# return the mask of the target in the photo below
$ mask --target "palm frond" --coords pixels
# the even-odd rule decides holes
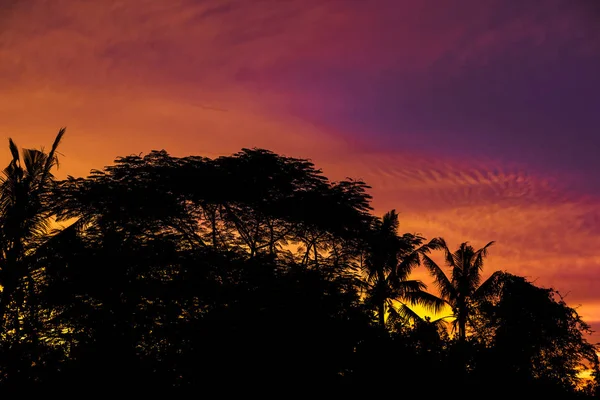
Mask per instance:
[[[432,239],[427,243],[420,248],[423,250],[427,250],[426,252],[424,251],[422,253],[426,254],[433,250],[444,250],[448,248],[446,243],[444,239],[441,237],[437,237]]]
[[[395,310],[402,320],[409,321],[422,320],[422,318],[413,310],[407,305],[403,303],[400,303]]]
[[[58,160],[56,156],[57,151],[58,147],[62,141],[66,131],[66,127],[64,127],[59,130],[51,148],[50,152],[48,153],[48,157],[47,164],[45,170],[49,171],[54,166],[58,167]]]
[[[413,269],[420,265],[421,261],[421,253],[418,249],[405,256],[395,269],[395,273],[396,277],[400,280],[404,280],[409,276]]]
[[[482,270],[483,266],[483,260],[488,254],[488,248],[494,244],[496,242],[492,241],[491,241],[483,247],[475,252],[474,254],[474,258],[473,265],[475,267],[480,271]]]
[[[18,148],[14,141],[13,142],[12,138],[9,138],[9,147],[12,157],[12,162],[17,163],[20,161],[19,149]]]
[[[422,281],[418,280],[403,280],[399,281],[391,282],[390,286],[397,292],[399,296],[403,296],[403,295],[408,293],[422,291],[426,289],[426,285]]]
[[[408,293],[403,297],[412,305],[418,305],[423,307],[430,312],[437,313],[441,312],[444,308],[448,306],[448,302],[443,299],[430,293],[423,291],[417,291]]]
[[[451,282],[441,268],[427,255],[423,255],[422,260],[423,264],[429,272],[433,275],[436,286],[440,293],[440,296],[444,299],[451,301],[455,298],[455,289]]]
[[[42,151],[34,149],[23,149],[22,152],[23,166],[27,174],[31,179],[38,178],[42,177],[42,172],[47,156]],[[38,184],[44,181],[40,180]]]
[[[59,131],[54,141],[50,151],[47,155],[46,162],[43,169],[42,182],[45,182],[48,177],[49,177],[51,173],[51,168],[59,166],[58,158],[56,155],[57,149],[61,142],[63,138],[66,131],[66,127],[62,127]]]
[[[446,243],[444,239],[440,237],[436,239],[436,241],[438,248],[444,252],[444,259],[446,263],[446,265],[452,269],[456,267],[457,263],[455,262],[454,255],[450,250]]]
[[[398,229],[399,225],[398,215],[394,208],[385,214],[382,219],[381,226],[381,230],[386,233],[390,233],[394,235],[396,234]]]

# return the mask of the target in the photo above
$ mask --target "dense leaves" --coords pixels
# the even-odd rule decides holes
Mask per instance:
[[[308,160],[282,156],[263,149],[244,149],[237,153],[212,159],[198,156],[174,157],[163,151],[118,158],[113,164],[84,177],[56,181],[51,172],[57,164],[56,150],[65,132],[61,130],[48,154],[41,150],[20,150],[10,141],[12,159],[0,182],[0,388],[7,391],[33,389],[69,391],[93,388],[143,391],[184,389],[228,391],[235,385],[288,395],[290,390],[335,388],[338,394],[355,394],[363,390],[388,394],[412,392],[428,398],[445,394],[455,386],[465,399],[480,394],[483,387],[501,383],[506,394],[559,394],[564,397],[596,395],[595,380],[579,381],[581,370],[599,374],[595,348],[585,340],[589,328],[555,291],[534,286],[523,278],[499,271],[482,284],[481,277],[488,246],[477,251],[464,242],[453,254],[441,237],[428,241],[416,233],[399,234],[398,214],[393,210],[379,217],[373,215],[366,183],[354,180],[330,181]],[[428,291],[424,283],[412,278],[412,271],[422,265],[432,273],[439,290]],[[453,311],[457,329],[435,317],[447,305]],[[450,270],[448,275],[433,261],[432,252],[441,250]]]
[[[479,314],[477,319],[475,339],[485,345],[485,351],[480,352],[478,362],[483,365],[482,369],[490,371],[499,379],[511,379],[517,382],[532,382],[540,386],[548,386],[567,393],[590,382],[582,382],[578,375],[583,369],[598,370],[598,360],[595,347],[583,339],[591,330],[574,309],[568,307],[559,293],[552,289],[538,288],[524,278],[507,273],[500,273],[497,278],[498,284],[496,294],[482,301],[478,308]]]

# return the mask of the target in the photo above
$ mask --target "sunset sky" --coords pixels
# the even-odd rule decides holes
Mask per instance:
[[[494,239],[485,274],[499,268],[527,277],[538,285],[557,288],[593,328],[600,331],[600,3],[595,0],[123,0],[0,0],[0,140],[14,139],[20,147],[49,147],[59,127],[67,126],[58,176],[82,176],[111,163],[115,157],[164,149],[175,156],[196,155],[215,156],[233,153],[244,147],[262,147],[293,157],[310,158],[332,179],[361,178],[371,185],[377,215],[394,208],[400,213],[402,231],[445,237],[452,249],[466,240],[478,247]],[[0,163],[7,164],[9,153],[7,145],[0,153]]]

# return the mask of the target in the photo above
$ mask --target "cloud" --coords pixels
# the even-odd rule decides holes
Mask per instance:
[[[380,154],[364,160],[362,165],[356,167],[373,187],[376,207],[379,213],[395,207],[400,213],[401,229],[421,233],[428,238],[442,235],[454,248],[464,241],[469,241],[479,247],[492,240],[498,242],[491,252],[486,273],[501,269],[537,280],[543,285],[552,286],[564,292],[572,291],[571,298],[578,302],[598,298],[592,283],[600,281],[598,270],[600,259],[597,250],[600,246],[600,227],[595,223],[600,217],[600,198],[569,190],[560,180],[530,173],[516,166],[511,168],[490,160],[480,163],[467,163],[451,159],[433,160],[426,156],[387,156]]]
[[[597,117],[600,30],[586,17],[590,2],[557,0],[510,3],[498,0],[466,0],[459,5],[437,1],[357,0],[238,0],[102,1],[36,0],[1,2],[0,19],[0,139],[13,137],[21,147],[49,145],[59,127],[68,126],[61,174],[84,175],[111,162],[117,156],[163,148],[175,155],[201,154],[211,156],[233,153],[242,147],[264,147],[291,156],[311,158],[328,176],[361,178],[371,185],[377,214],[395,207],[400,213],[402,229],[430,237],[444,236],[453,247],[466,240],[479,246],[496,239],[485,273],[504,268],[565,292],[595,318],[600,302],[594,287],[598,280],[600,237],[600,200],[590,178],[573,185],[573,174],[586,166],[590,177],[595,174]],[[0,156],[0,163],[8,157],[7,149]]]

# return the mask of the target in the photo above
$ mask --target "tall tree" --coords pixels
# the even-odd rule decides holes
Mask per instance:
[[[13,140],[9,138],[9,146],[12,157],[9,165],[4,170],[0,179],[0,285],[2,289],[0,297],[0,338],[5,334],[7,310],[13,302],[24,297],[15,295],[26,285],[32,290],[32,279],[26,279],[31,273],[29,262],[41,244],[48,230],[52,213],[52,192],[55,182],[52,170],[58,166],[57,149],[65,133],[65,128],[61,128],[58,133],[49,152],[33,149],[24,149],[20,152]]]
[[[408,305],[421,305],[437,313],[445,305],[442,300],[426,292],[426,286],[422,281],[410,279],[410,273],[420,262],[420,257],[430,251],[429,244],[420,246],[424,238],[410,234],[398,235],[398,215],[395,210],[391,210],[382,217],[374,220],[368,242],[368,247],[363,268],[366,277],[367,293],[367,302],[372,304],[376,311],[378,323],[381,327],[386,327],[386,315],[390,315],[392,323],[418,317]]]
[[[443,251],[446,265],[450,270],[450,278],[445,274],[442,268],[427,255],[423,253],[423,264],[433,276],[441,297],[453,310],[457,327],[459,341],[465,342],[467,326],[474,302],[487,296],[491,293],[491,289],[496,286],[500,272],[496,272],[482,283],[482,273],[484,261],[488,254],[488,249],[494,242],[490,242],[480,249],[476,250],[466,242],[462,243],[455,252],[451,252],[443,238],[432,239],[431,246]]]

